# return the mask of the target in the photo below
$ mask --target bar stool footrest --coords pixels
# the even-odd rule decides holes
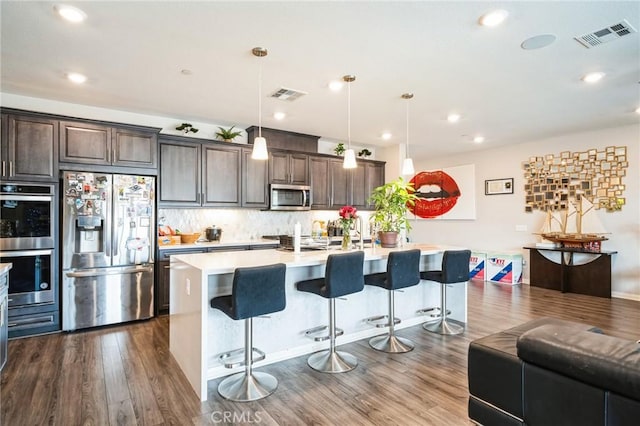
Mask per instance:
[[[230,361],[227,362],[230,358],[234,358],[245,354],[245,348],[240,348],[222,354],[218,357],[219,361],[224,364],[225,368],[233,368],[245,365],[245,360],[243,359],[234,362]],[[252,348],[252,363],[258,362],[264,360],[266,356],[264,352],[256,348]],[[254,353],[258,355],[257,357],[253,357]]]
[[[375,316],[364,319],[366,323],[373,325],[377,328],[384,328],[389,326],[390,325],[388,320],[389,316],[387,315],[382,315],[378,316]],[[401,322],[400,318],[394,317],[393,322],[394,325],[400,324]],[[383,320],[386,322],[379,322]]]
[[[327,334],[328,335],[318,335],[318,333],[322,332],[328,329],[328,326],[319,326],[304,331],[305,336],[312,339],[317,342],[321,342],[324,341],[329,340],[331,336]],[[336,327],[335,332],[335,337],[343,336],[344,330]]]
[[[416,311],[416,314],[421,315],[429,314],[430,317],[435,318],[440,318],[442,317],[441,312],[441,308],[439,307],[434,307],[432,308],[426,308]],[[446,312],[447,316],[451,314],[451,310],[447,309]],[[434,311],[438,311],[435,314]]]

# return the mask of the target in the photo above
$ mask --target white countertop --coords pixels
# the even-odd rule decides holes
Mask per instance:
[[[227,247],[245,246],[262,245],[275,245],[279,244],[279,240],[263,239],[258,239],[254,240],[234,240],[212,241],[213,242],[205,241],[185,244],[165,245],[158,246],[159,250],[173,250],[182,249],[205,248],[205,249],[218,247],[222,248]]]
[[[305,251],[298,253],[287,251],[273,250],[222,252],[187,254],[171,256],[172,262],[183,262],[202,271],[205,275],[232,273],[235,268],[263,266],[278,263],[284,263],[288,268],[308,266],[324,265],[329,254],[338,254],[342,251],[338,249]],[[408,244],[400,248],[365,248],[365,261],[376,260],[386,258],[390,252],[415,248],[420,249],[423,255],[436,254],[452,247],[423,244]]]
[[[7,273],[12,267],[12,263],[0,263],[0,275],[3,274]]]

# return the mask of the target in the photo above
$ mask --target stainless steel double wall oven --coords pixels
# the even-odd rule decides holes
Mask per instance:
[[[13,183],[1,182],[0,187],[0,262],[14,264],[9,273],[8,303],[10,315],[9,328],[10,332],[23,329],[42,331],[49,331],[59,327],[57,296],[57,257],[55,248],[57,216],[56,188],[54,184],[38,183]]]

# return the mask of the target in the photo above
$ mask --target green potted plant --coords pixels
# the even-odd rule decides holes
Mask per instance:
[[[368,201],[374,205],[375,210],[371,217],[378,232],[382,247],[396,247],[398,233],[403,229],[409,231],[411,226],[407,216],[408,207],[414,204],[417,198],[412,183],[406,181],[401,177],[376,188],[375,188]]]
[[[344,144],[342,143],[338,143],[334,149],[335,154],[339,156],[344,154],[345,150],[346,150]]]
[[[358,152],[358,156],[361,157],[366,158],[372,155],[372,152],[369,150],[365,148]]]
[[[182,124],[176,127],[176,130],[182,131],[186,134],[191,133],[197,133],[199,129],[193,127],[192,124],[188,123],[182,123]]]
[[[218,132],[216,132],[216,136],[221,140],[223,140],[226,142],[231,142],[237,137],[243,133],[240,131],[233,131],[233,130],[235,126],[230,127],[232,128],[227,129],[220,127]]]

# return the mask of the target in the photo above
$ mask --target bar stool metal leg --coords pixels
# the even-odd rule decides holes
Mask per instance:
[[[410,340],[405,338],[399,337],[395,335],[395,327],[394,290],[389,290],[389,333],[381,336],[377,336],[369,340],[369,345],[373,348],[380,351],[388,353],[405,353],[414,349],[414,346]]]
[[[326,373],[341,373],[353,370],[357,365],[357,361],[356,357],[348,353],[341,351],[336,351],[335,346],[336,330],[335,319],[335,297],[329,300],[329,317],[330,349],[314,353],[308,359],[308,365],[315,370]]]
[[[444,335],[453,335],[460,334],[465,330],[462,326],[447,321],[446,293],[446,284],[441,284],[441,317],[438,322],[428,323],[423,324],[423,328],[428,331]]]
[[[218,387],[218,393],[224,398],[232,401],[241,402],[245,402],[257,400],[265,397],[271,394],[277,389],[278,383],[277,379],[271,375],[266,373],[252,371],[253,363],[252,324],[252,318],[246,318],[245,323],[245,371],[228,377],[221,382]]]

